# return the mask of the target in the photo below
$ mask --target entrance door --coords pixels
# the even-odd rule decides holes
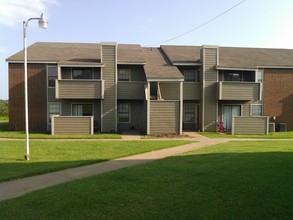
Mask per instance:
[[[237,116],[241,116],[241,105],[224,105],[223,108],[223,122],[224,126],[227,130],[231,130],[232,122],[232,117]]]

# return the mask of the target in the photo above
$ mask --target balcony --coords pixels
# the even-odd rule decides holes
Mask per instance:
[[[261,100],[261,83],[251,82],[227,82],[221,81],[223,82],[218,82],[218,99],[221,100]]]
[[[142,81],[132,81],[128,82],[118,82],[118,84],[117,93],[118,99],[137,100],[145,100],[145,85],[146,83]]]
[[[104,97],[104,80],[56,80],[56,98],[59,99],[103,99]]]
[[[183,88],[183,99],[186,100],[200,100],[201,98],[201,83],[185,82],[184,81]]]

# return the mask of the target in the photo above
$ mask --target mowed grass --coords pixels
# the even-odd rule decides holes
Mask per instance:
[[[36,133],[30,132],[29,134],[29,138],[32,139],[121,139],[121,134],[115,133],[99,133],[92,135],[54,135],[42,133]],[[7,122],[1,122],[0,120],[0,138],[7,138],[20,139],[24,139],[25,137],[25,132],[21,131],[9,131],[9,123]]]
[[[293,131],[289,131],[291,132],[270,132],[269,135],[232,135],[227,133],[209,132],[200,132],[201,135],[211,138],[253,138],[270,139],[293,139]]]
[[[36,192],[31,193],[19,198],[0,202],[1,219],[238,219],[293,219],[293,150],[292,141],[248,141],[244,142],[231,142],[204,148],[181,155],[175,156],[149,163],[67,183]]]
[[[30,161],[24,161],[24,156],[26,152],[26,148],[25,141],[0,141],[0,181],[21,177],[29,176],[78,166],[100,162],[112,159],[161,149],[190,143],[193,141],[186,141],[182,140],[178,141],[132,141],[112,140],[104,141],[100,140],[96,141],[68,141],[46,140],[39,141],[35,140],[30,140]]]

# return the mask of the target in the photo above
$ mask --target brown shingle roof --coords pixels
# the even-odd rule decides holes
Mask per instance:
[[[145,63],[145,59],[143,55],[141,46],[133,44],[134,45],[124,44],[118,44],[118,63]]]
[[[219,67],[242,68],[255,68],[259,66],[274,66],[293,67],[293,49],[276,49],[254,48],[248,48],[226,47],[219,47]]]
[[[173,66],[160,48],[143,48],[143,52],[146,62],[144,66],[145,73],[147,78],[150,79],[182,79],[183,77],[181,73],[176,66]]]
[[[27,51],[28,53],[28,61],[46,61],[57,62],[61,64],[95,64],[100,63],[100,44],[90,43],[48,43],[38,42],[28,47]],[[23,61],[23,50],[6,59],[8,61]]]
[[[202,47],[198,46],[164,46],[166,45],[162,46],[161,47],[168,57],[172,63],[200,63],[200,51]]]

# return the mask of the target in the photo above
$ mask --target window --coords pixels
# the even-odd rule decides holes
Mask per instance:
[[[125,103],[121,104],[123,103],[119,104],[118,110],[118,114],[119,122],[122,123],[129,123],[130,121],[130,105]]]
[[[242,81],[242,77],[240,72],[225,72],[224,75],[224,81]]]
[[[130,76],[131,70],[129,69],[118,69],[118,81],[130,81]]]
[[[199,82],[199,71],[197,70],[184,70],[184,81],[187,82]]]
[[[185,103],[184,106],[184,122],[195,122],[195,104],[191,103]]]
[[[223,80],[225,81],[240,82],[255,82],[255,71],[251,71],[233,70],[226,70],[222,71],[223,76]]]
[[[48,87],[55,87],[55,81],[58,77],[58,70],[57,66],[48,66],[47,71],[48,71],[47,76],[48,74]]]
[[[93,114],[93,108],[92,104],[72,104],[72,115],[75,116],[92,116]]]
[[[251,116],[262,116],[262,104],[251,104]]]
[[[49,103],[48,106],[48,121],[50,125],[51,123],[51,117],[54,115],[60,115],[61,111],[61,107],[60,103],[56,102],[57,103]]]
[[[73,68],[72,71],[72,79],[92,79],[92,75],[93,73],[92,68]]]

